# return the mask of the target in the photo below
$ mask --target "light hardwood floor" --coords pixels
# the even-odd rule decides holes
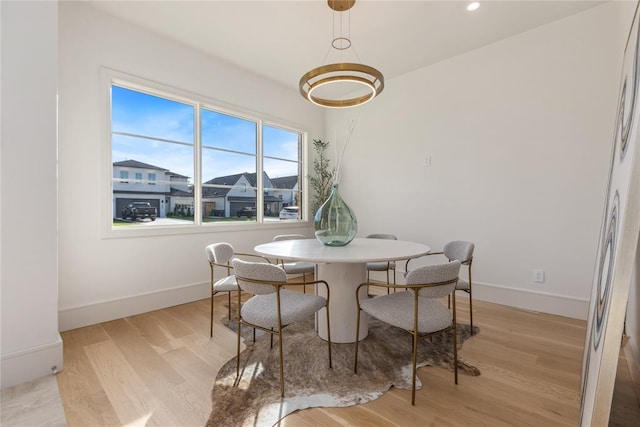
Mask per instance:
[[[474,300],[474,319],[481,332],[466,341],[459,355],[479,368],[483,374],[478,377],[461,376],[456,387],[449,371],[433,367],[420,368],[419,374],[424,386],[417,394],[415,407],[410,405],[410,391],[394,389],[372,403],[348,408],[316,408],[297,412],[284,419],[283,426],[341,426],[366,425],[389,426],[570,426],[578,423],[580,378],[585,322],[562,317],[526,311]],[[191,303],[62,333],[64,344],[65,369],[57,377],[68,426],[136,425],[159,426],[203,426],[211,408],[210,393],[217,370],[235,354],[235,335],[217,321],[214,327],[214,339],[209,338],[209,299]],[[458,298],[459,321],[468,322],[466,295]],[[216,319],[220,319],[226,312],[222,297],[216,300]]]

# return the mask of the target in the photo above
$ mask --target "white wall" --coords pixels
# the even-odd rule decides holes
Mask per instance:
[[[447,241],[461,239],[475,242],[474,273],[474,297],[509,305],[586,319],[607,178],[624,45],[629,25],[621,21],[622,11],[633,10],[633,4],[613,2],[385,82],[385,91],[374,101],[357,109],[328,112],[325,132],[332,141],[332,135],[344,133],[348,119],[359,120],[343,160],[341,193],[357,214],[361,236],[371,233],[394,233],[400,238],[420,240],[439,250]],[[547,275],[545,284],[532,283],[533,269],[543,269]],[[431,156],[431,167],[423,165],[426,156]]]
[[[1,156],[1,316],[2,388],[7,387],[51,373],[53,365],[62,370],[62,342],[58,332],[58,295],[56,147],[57,19],[57,2],[18,2],[4,1],[0,4],[1,26],[1,139],[2,145]]]
[[[59,8],[59,87],[60,99],[59,122],[59,235],[60,329],[64,330],[207,297],[209,272],[204,251],[205,244],[227,240],[239,250],[246,251],[278,234],[296,232],[310,234],[310,226],[285,229],[283,224],[273,224],[271,228],[246,226],[237,231],[202,232],[194,234],[137,238],[103,238],[103,214],[110,211],[102,195],[112,173],[103,174],[104,166],[108,167],[107,109],[107,100],[102,94],[101,67],[106,67],[198,94],[271,117],[282,119],[308,130],[310,139],[322,137],[323,111],[304,101],[295,90],[281,86],[133,26],[94,9],[84,2],[61,2]],[[77,197],[83,195],[82,205],[87,215],[77,215]]]

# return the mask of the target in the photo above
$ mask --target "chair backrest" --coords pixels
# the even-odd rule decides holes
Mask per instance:
[[[434,286],[427,287],[420,290],[420,296],[431,298],[440,298],[450,294],[454,291],[456,285],[461,263],[457,260],[446,263],[426,266],[416,268],[408,272],[406,276],[406,285],[417,285],[434,284]]]
[[[391,234],[370,234],[366,236],[366,238],[383,239],[393,240],[397,240],[397,238],[395,235]]]
[[[225,264],[230,261],[233,257],[234,253],[234,248],[230,244],[225,242],[209,244],[205,249],[208,259],[210,263],[221,264]]]
[[[463,264],[467,264],[472,261],[474,249],[474,244],[470,242],[464,241],[451,241],[446,244],[443,249],[444,255],[450,260],[459,260]]]
[[[273,241],[292,240],[306,239],[307,237],[301,234],[287,234],[283,235],[278,235],[274,236]]]
[[[256,283],[252,281],[274,282],[287,283],[287,274],[280,266],[273,264],[254,262],[250,262],[235,258],[232,262],[239,287],[246,292],[257,295],[273,293],[276,290],[274,286],[268,286],[263,283]]]

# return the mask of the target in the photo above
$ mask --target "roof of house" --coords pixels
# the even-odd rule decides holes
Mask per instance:
[[[152,169],[164,171],[168,175],[172,177],[181,178],[191,178],[188,176],[182,175],[171,171],[165,168],[141,162],[136,160],[131,159],[129,160],[121,161],[113,163],[113,166],[127,167],[143,169]]]
[[[217,177],[205,182],[204,184],[223,185],[231,186],[236,184],[240,178],[244,175],[247,180],[249,181],[250,185],[255,186],[256,180],[256,173],[250,173],[247,172],[243,173],[218,177]],[[232,188],[225,188],[217,187],[215,188],[203,186],[202,191],[202,198],[213,197],[224,197]]]
[[[243,176],[248,180],[250,185],[254,187],[257,186],[257,173],[242,172],[244,173],[235,174],[219,177],[214,178],[204,183],[206,184],[223,185],[235,185],[239,180]]]
[[[130,159],[130,160],[121,161],[113,163],[113,166],[130,167],[134,168],[149,169],[153,169],[165,171],[169,170],[161,167],[148,164],[135,160]]]
[[[298,182],[298,175],[293,175],[295,176],[290,176],[274,178],[270,179],[272,183],[274,188],[285,189],[293,189]]]
[[[216,185],[233,186],[244,176],[251,187],[257,187],[257,173],[242,172],[242,173],[213,178],[203,184]],[[216,188],[203,186],[202,193],[203,197],[223,197],[232,189],[218,187]],[[263,179],[273,182],[264,171],[263,174]]]
[[[168,171],[167,170],[166,174],[172,177],[183,178],[189,178],[189,176],[182,175],[174,172]]]
[[[171,188],[170,192],[169,193],[170,196],[177,196],[192,197],[194,196],[192,192],[185,191],[174,188]]]

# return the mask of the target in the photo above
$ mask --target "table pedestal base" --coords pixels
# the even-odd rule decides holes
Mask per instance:
[[[330,299],[329,303],[330,315],[331,341],[337,343],[355,343],[357,312],[355,292],[358,285],[366,281],[366,263],[331,263],[329,264],[316,264],[316,279],[328,281],[330,289]],[[318,334],[322,339],[327,340],[326,315],[326,309],[321,309],[317,316],[317,322]],[[368,334],[368,319],[366,313],[361,313],[360,326],[357,340],[363,340]],[[321,284],[318,288],[318,295],[326,297],[326,291]],[[364,286],[360,291],[360,299],[367,298],[367,290]]]

